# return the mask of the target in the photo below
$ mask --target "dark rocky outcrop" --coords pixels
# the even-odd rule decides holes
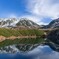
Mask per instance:
[[[48,34],[47,39],[48,39],[53,42],[57,44],[59,44],[59,29],[57,29],[52,31]]]
[[[48,44],[53,50],[58,51],[59,51],[59,29],[58,29],[51,31],[47,36],[47,40]]]

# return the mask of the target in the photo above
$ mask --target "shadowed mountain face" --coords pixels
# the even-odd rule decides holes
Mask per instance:
[[[49,33],[47,37],[49,40],[57,44],[59,44],[59,29],[55,30],[54,30]]]
[[[49,44],[54,50],[59,51],[59,29],[57,29],[52,31],[48,34],[47,39],[49,42]]]
[[[59,17],[58,19],[52,20],[47,27],[48,28],[59,28]]]

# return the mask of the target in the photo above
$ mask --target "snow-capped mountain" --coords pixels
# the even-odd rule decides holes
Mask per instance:
[[[39,28],[39,25],[32,21],[26,18],[20,18],[22,19],[18,18],[0,18],[0,27],[8,27],[12,26],[10,27],[17,26],[17,27],[20,26],[18,27],[22,26],[26,28]]]
[[[39,28],[39,25],[32,21],[26,18],[21,18],[20,21],[15,25],[19,26],[23,26],[29,28]]]
[[[51,21],[48,25],[42,27],[45,28],[47,29],[48,28],[53,28],[51,29],[55,28],[59,28],[59,18],[57,19],[55,19]]]
[[[48,28],[59,28],[59,18],[54,20],[53,20],[49,23]]]
[[[15,18],[0,18],[0,27],[4,27],[13,26],[17,23],[17,19]]]

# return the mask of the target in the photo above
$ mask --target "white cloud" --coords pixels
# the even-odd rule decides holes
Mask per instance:
[[[43,17],[46,16],[53,18],[58,18],[59,16],[59,3],[56,3],[52,0],[29,0],[28,3],[28,7],[27,5],[28,11],[32,13]],[[54,2],[54,3],[53,4],[53,2]]]
[[[42,21],[42,18],[46,17],[50,17],[51,19],[55,19],[59,17],[59,1],[58,0],[56,1],[58,2],[54,2],[57,0],[27,0],[28,1],[27,6],[27,11],[31,13],[33,15],[35,15],[39,17],[40,19],[38,20]],[[42,24],[44,23],[43,21]],[[40,23],[39,22],[39,24],[40,24]],[[45,22],[45,24],[46,24],[46,23]]]

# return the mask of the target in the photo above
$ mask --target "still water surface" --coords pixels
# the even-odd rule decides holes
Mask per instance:
[[[10,47],[16,51],[15,53],[7,53],[7,49],[6,51],[4,50],[0,50],[0,59],[59,59],[59,52],[54,51],[47,45],[42,46],[40,45],[31,50],[24,52],[25,51],[21,52],[21,50],[20,50],[13,45],[13,46]],[[9,50],[8,52],[10,52]],[[13,50],[12,49],[12,51],[13,51]],[[3,53],[3,51],[4,51],[4,52]]]

